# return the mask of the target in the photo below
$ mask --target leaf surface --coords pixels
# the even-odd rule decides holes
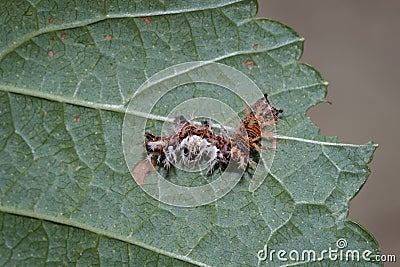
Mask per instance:
[[[303,47],[303,39],[287,26],[275,21],[254,18],[257,8],[256,1],[232,0],[211,1],[1,1],[0,74],[0,200],[1,222],[0,257],[2,265],[39,265],[50,264],[160,266],[258,266],[257,252],[267,244],[269,249],[313,249],[321,251],[330,247],[335,248],[337,239],[346,238],[350,249],[369,249],[375,254],[379,253],[378,245],[371,235],[355,223],[346,220],[349,200],[359,191],[369,175],[368,164],[375,148],[374,144],[358,145],[341,144],[334,138],[322,136],[317,128],[304,114],[309,107],[323,101],[326,93],[326,83],[312,67],[299,62]],[[195,60],[210,60],[234,67],[250,77],[269,97],[274,106],[285,109],[277,129],[280,141],[271,170],[262,186],[252,193],[247,190],[251,172],[246,172],[242,181],[229,193],[215,203],[194,208],[182,208],[165,205],[148,196],[137,186],[125,164],[122,145],[122,126],[125,108],[131,96],[148,77],[172,65]],[[210,86],[197,85],[194,89],[182,88],[179,94],[166,95],[164,102],[153,110],[155,114],[162,115],[184,100],[200,96],[216,97],[235,109],[243,106],[236,96]],[[358,266],[381,266],[377,263],[361,261]],[[278,266],[289,262],[271,261],[268,266]],[[331,261],[325,257],[321,265],[330,265]],[[354,262],[340,262],[345,266],[354,266]],[[306,261],[302,264],[311,266],[318,263]]]

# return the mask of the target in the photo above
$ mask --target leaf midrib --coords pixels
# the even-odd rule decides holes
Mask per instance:
[[[8,86],[0,86],[0,90],[11,93],[16,93],[18,94],[31,96],[53,101],[95,109],[100,110],[111,111],[125,114],[126,113],[137,116],[145,118],[153,119],[161,121],[171,122],[170,118],[165,117],[136,111],[131,109],[128,112],[124,105],[100,104],[98,103],[82,100],[76,98],[56,95],[51,94],[38,91],[24,89],[16,87]],[[343,143],[328,142],[302,138],[282,135],[278,135],[274,136],[278,139],[308,143],[325,146],[350,147],[355,147],[370,146],[377,147],[377,144],[363,144],[359,145],[355,144]]]

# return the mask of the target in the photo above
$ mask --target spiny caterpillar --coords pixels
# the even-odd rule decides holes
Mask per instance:
[[[284,111],[277,109],[270,104],[266,93],[264,97],[256,101],[253,106],[253,110],[247,112],[246,116],[242,119],[241,124],[234,135],[230,136],[223,130],[219,133],[215,132],[207,121],[203,121],[199,127],[191,123],[182,116],[175,119],[175,132],[171,135],[163,137],[154,135],[148,132],[145,133],[145,148],[148,153],[147,159],[167,169],[173,164],[179,162],[185,165],[191,164],[195,164],[201,160],[207,159],[210,165],[208,172],[211,172],[216,166],[227,165],[230,160],[238,164],[239,168],[244,169],[249,165],[254,166],[255,164],[250,155],[253,150],[260,152],[261,148],[259,146],[262,138],[268,136],[263,136],[263,129],[267,126],[275,126],[278,119],[278,115]]]

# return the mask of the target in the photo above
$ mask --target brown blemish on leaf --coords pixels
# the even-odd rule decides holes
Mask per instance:
[[[67,38],[67,34],[63,33],[60,35],[61,40],[62,39],[66,39]]]
[[[110,40],[114,37],[113,36],[112,34],[106,34],[105,36],[104,34],[104,39],[109,40]]]
[[[149,16],[147,16],[139,18],[144,21],[146,24],[147,25],[151,23],[151,19],[153,19]]]
[[[245,61],[245,63],[249,70],[250,68],[250,70],[255,66],[255,62],[253,60],[249,59]]]
[[[253,47],[254,50],[258,50],[259,46],[259,44],[254,44]]]
[[[78,116],[77,115],[74,119],[75,122],[80,122],[80,117]]]
[[[52,24],[54,21],[54,17],[52,16],[48,19],[48,23]]]
[[[151,161],[150,161],[146,159],[137,163],[132,170],[131,173],[135,180],[138,185],[142,185],[144,183],[146,175],[156,170]]]
[[[54,42],[55,40],[54,36],[53,38],[52,36],[50,39],[51,42]]]
[[[54,51],[53,50],[49,50],[48,49],[47,54],[50,59],[53,59],[54,57]]]

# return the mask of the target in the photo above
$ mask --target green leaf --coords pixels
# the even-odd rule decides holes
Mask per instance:
[[[0,265],[81,265],[184,266],[192,264],[202,266],[258,266],[257,253],[267,245],[269,250],[313,250],[336,249],[338,239],[345,239],[348,243],[346,248],[379,254],[378,245],[371,235],[356,223],[347,220],[348,204],[365,182],[369,173],[368,165],[376,146],[371,143],[363,145],[340,144],[335,138],[322,136],[317,128],[304,114],[309,107],[324,100],[327,84],[315,69],[298,61],[303,50],[303,39],[287,26],[272,20],[254,18],[257,8],[256,1],[234,0],[200,1],[1,1],[0,6],[1,31],[0,36],[0,206],[1,213]],[[171,65],[198,60],[207,60],[225,64],[244,73],[268,94],[272,103],[285,111],[277,129],[279,144],[271,170],[263,184],[253,194],[248,190],[252,170],[246,172],[241,182],[229,193],[214,203],[194,208],[180,208],[160,203],[143,192],[135,182],[126,166],[122,146],[122,127],[125,109],[132,95],[147,78]],[[236,96],[210,86],[180,87],[166,97],[154,110],[155,115],[167,114],[177,103],[198,96],[214,97],[237,109],[243,106]],[[341,260],[340,266],[383,266],[375,262]],[[333,265],[326,255],[321,262],[305,261],[301,265]],[[275,260],[259,263],[274,266],[294,263]]]
[[[46,265],[57,266],[63,265],[96,266],[102,265],[107,266],[125,266],[129,265],[134,266],[193,266],[193,265],[167,256],[161,255],[153,251],[149,250],[118,240],[113,239],[103,235],[99,235],[85,230],[41,220],[18,216],[5,213],[1,213],[0,218],[2,234],[0,256],[0,264],[11,266],[42,266]]]

